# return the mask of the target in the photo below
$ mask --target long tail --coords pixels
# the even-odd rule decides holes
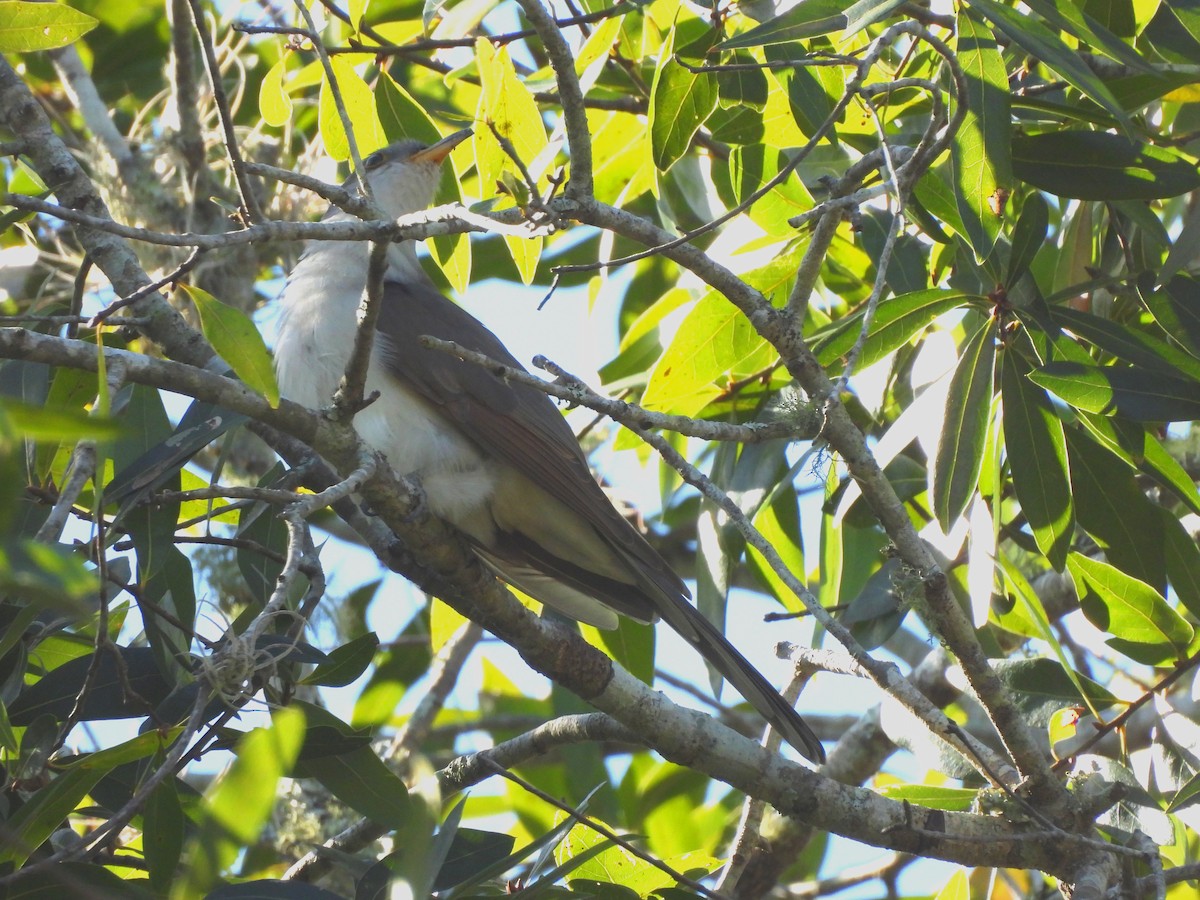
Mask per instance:
[[[703,614],[683,598],[664,598],[658,605],[658,611],[668,625],[690,642],[722,675],[782,736],[784,740],[812,762],[820,764],[825,763],[825,753],[821,742],[805,721],[765,678],[725,637]]]

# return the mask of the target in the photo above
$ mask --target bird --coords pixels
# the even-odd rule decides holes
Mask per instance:
[[[482,563],[502,580],[566,617],[604,629],[616,628],[619,614],[647,625],[660,618],[683,637],[802,755],[816,764],[825,760],[822,743],[795,709],[692,603],[688,587],[635,527],[615,507],[594,477],[576,436],[551,398],[535,388],[498,379],[485,370],[423,345],[422,335],[451,341],[515,369],[524,368],[492,332],[439,289],[422,269],[412,240],[390,244],[372,354],[363,389],[377,397],[354,417],[356,432],[400,474],[419,477],[430,511],[459,530]],[[275,363],[281,395],[314,410],[327,405],[343,376],[353,348],[359,303],[366,287],[369,260],[367,244],[310,241],[282,290]],[[378,207],[392,219],[429,208],[446,157],[471,133],[468,128],[429,145],[409,139],[393,143],[364,158],[362,174]],[[350,220],[354,217],[332,204],[323,221]]]

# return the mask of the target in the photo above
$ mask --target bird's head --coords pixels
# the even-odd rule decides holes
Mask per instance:
[[[398,141],[372,153],[364,159],[364,172],[377,204],[389,217],[394,218],[429,208],[439,181],[441,166],[453,148],[472,134],[468,128],[448,136],[430,146],[414,140]]]

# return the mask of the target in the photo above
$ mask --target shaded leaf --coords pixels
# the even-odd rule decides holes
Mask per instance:
[[[303,759],[296,765],[294,775],[300,778],[315,778],[332,793],[358,813],[390,828],[402,828],[410,813],[410,802],[404,782],[381,761],[371,746],[367,745],[343,754],[322,756],[318,759]]]
[[[307,676],[299,683],[320,685],[328,687],[343,687],[355,681],[370,665],[379,646],[378,636],[372,631],[332,650],[326,660],[322,662]]]
[[[1124,128],[1130,126],[1126,114],[1103,80],[1084,63],[1073,49],[1069,47],[1045,25],[1011,7],[1005,6],[992,0],[972,0],[971,9],[987,18],[1014,43],[1054,70],[1068,82],[1110,112]],[[1016,170],[1016,141],[1014,141],[1014,170]],[[1014,173],[1023,178],[1020,172]]]
[[[943,426],[930,474],[934,510],[943,531],[949,532],[953,523],[964,511],[976,491],[982,467],[993,393],[995,357],[994,323],[990,318],[984,320],[967,339],[949,385]]]
[[[1030,377],[1036,383],[1052,391],[1069,404],[1089,412],[1120,416],[1136,422],[1191,421],[1200,418],[1200,383],[1135,368],[1090,366],[1072,362],[1052,362],[1035,371]]]
[[[1200,188],[1200,174],[1195,165],[1171,150],[1133,141],[1121,135],[1092,131],[1054,131],[1041,134],[1014,137],[1012,143],[1012,166],[1017,178],[1058,196],[1086,200],[1147,200],[1173,197]]]
[[[846,0],[803,0],[788,11],[718,45],[719,49],[747,48],[792,42],[807,38],[842,30],[846,24]]]

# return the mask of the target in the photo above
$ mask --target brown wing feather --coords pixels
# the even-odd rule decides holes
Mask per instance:
[[[418,337],[426,335],[449,340],[515,368],[523,368],[491,331],[429,284],[388,282],[386,286],[377,326],[388,350],[386,360],[393,373],[451,419],[469,439],[542,487],[588,523],[630,563],[639,581],[647,581],[667,596],[690,597],[685,585],[631,525],[618,513],[592,476],[586,459],[570,428],[548,396],[527,386],[503,382],[472,365],[421,345]]]
[[[431,283],[386,282],[377,326],[391,372],[447,416],[471,441],[542,487],[590,525],[625,559],[641,588],[618,584],[558,559],[518,535],[509,535],[493,550],[590,593],[617,610],[645,622],[655,610],[688,641],[796,748],[814,762],[824,762],[823,746],[806,723],[776,690],[687,599],[691,596],[682,581],[612,505],[594,480],[572,431],[550,399],[536,389],[500,381],[476,367],[419,344],[421,334],[452,341],[511,367],[523,368],[498,339],[475,318],[442,295]]]

